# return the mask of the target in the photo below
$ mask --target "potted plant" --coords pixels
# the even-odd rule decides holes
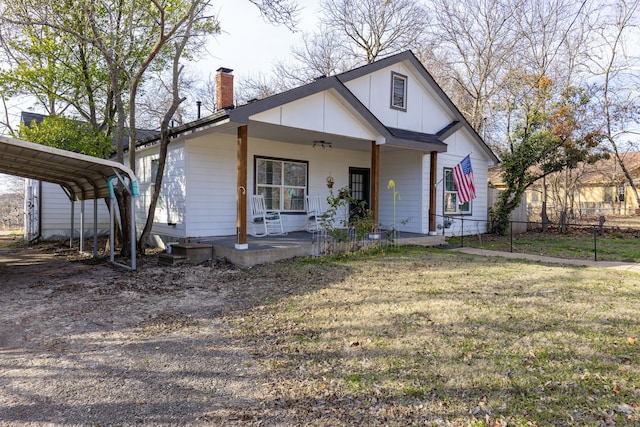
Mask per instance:
[[[366,237],[370,239],[379,239],[379,234],[378,225],[374,218],[373,211],[367,209],[361,215],[352,217],[352,227],[354,228],[357,240],[363,239]]]
[[[334,178],[330,175],[326,178],[327,187],[330,189],[332,189],[335,182]]]

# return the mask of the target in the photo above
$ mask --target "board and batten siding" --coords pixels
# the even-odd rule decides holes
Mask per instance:
[[[444,213],[444,168],[453,168],[469,153],[474,176],[474,181],[476,192],[476,199],[472,200],[471,205],[472,211],[471,215],[464,215],[464,231],[462,217],[458,215],[447,215],[454,219],[451,228],[445,230],[445,235],[461,235],[463,231],[465,235],[485,233],[487,229],[488,208],[487,204],[488,180],[488,166],[491,160],[472,143],[471,137],[466,130],[460,130],[444,141],[448,144],[448,153],[439,153],[438,158],[436,212],[436,224],[442,226]],[[442,229],[437,229],[438,233],[442,233]]]
[[[386,126],[426,133],[435,133],[447,126],[452,120],[452,116],[447,113],[439,98],[428,88],[419,82],[423,81],[410,69],[399,62],[391,67],[386,67],[371,74],[360,77],[345,84],[350,91]],[[391,93],[392,71],[407,76],[407,106],[406,111],[391,108]]]
[[[424,152],[408,150],[381,151],[380,183],[379,194],[380,198],[379,209],[379,223],[388,228],[392,228],[394,224],[393,206],[394,190],[388,188],[389,181],[393,180],[395,184],[395,190],[398,194],[396,198],[396,207],[395,228],[400,231],[419,233],[426,233],[424,227],[426,214],[424,210],[423,197],[425,184],[424,177]],[[426,185],[428,189],[428,170]],[[426,198],[428,210],[428,192]]]
[[[377,139],[378,133],[358,115],[354,114],[352,107],[347,105],[342,97],[332,91],[328,91],[311,95],[255,115],[250,118],[253,120],[273,124],[305,129],[367,140],[371,141]]]

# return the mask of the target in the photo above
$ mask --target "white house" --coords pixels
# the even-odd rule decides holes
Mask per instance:
[[[166,241],[217,236],[238,236],[236,248],[245,248],[248,223],[247,196],[253,194],[264,194],[274,208],[281,212],[286,231],[303,230],[306,224],[304,197],[309,195],[320,196],[323,201],[332,192],[347,186],[358,200],[365,200],[380,224],[391,225],[394,220],[393,190],[386,187],[392,179],[401,198],[396,203],[396,228],[401,231],[419,233],[475,234],[486,231],[488,166],[498,162],[495,156],[413,54],[407,51],[338,75],[319,79],[309,84],[241,106],[233,106],[233,70],[220,68],[217,75],[217,112],[173,130],[152,233]],[[144,223],[159,155],[159,139],[158,135],[142,141],[138,147],[136,171],[140,184],[140,197],[137,202],[138,224]],[[467,155],[471,157],[477,198],[463,205],[458,205],[451,175],[454,167]],[[333,188],[328,188],[328,176],[335,181]]]

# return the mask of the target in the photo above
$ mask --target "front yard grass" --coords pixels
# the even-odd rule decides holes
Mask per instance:
[[[596,234],[594,243],[594,235],[592,230],[582,230],[576,229],[564,234],[556,232],[531,232],[513,235],[513,246],[511,246],[511,235],[499,236],[490,234],[447,238],[447,242],[453,246],[462,246],[491,250],[533,254],[563,258],[570,258],[594,260],[594,249],[599,261],[613,261],[640,262],[640,231],[628,231],[606,230]]]
[[[640,370],[638,308],[640,304],[640,275],[616,270],[530,263],[523,261],[479,257],[444,250],[406,247],[336,258],[302,259],[252,269],[251,276],[260,278],[260,283],[279,284],[268,300],[255,288],[256,304],[226,316],[232,334],[253,350],[256,364],[266,375],[264,402],[255,415],[258,419],[260,411],[280,411],[283,420],[311,425],[466,425],[481,426],[640,425]]]

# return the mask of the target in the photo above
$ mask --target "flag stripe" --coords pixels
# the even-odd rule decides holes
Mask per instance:
[[[473,172],[469,155],[468,155],[452,170],[454,182],[458,196],[458,203],[463,204],[475,198],[476,196],[473,176]]]

